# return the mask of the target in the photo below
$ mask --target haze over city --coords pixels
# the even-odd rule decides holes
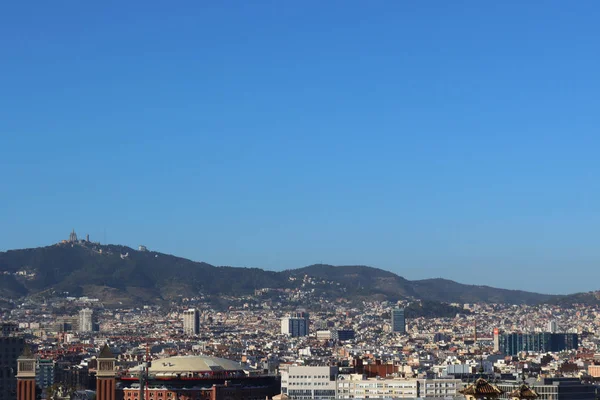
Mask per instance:
[[[50,245],[62,239],[73,228],[97,241],[147,248],[213,264],[281,270],[318,263],[375,266],[411,279],[442,277],[466,283],[558,294],[600,289],[598,148],[600,56],[598,50],[600,4],[592,1],[565,2],[433,3],[333,1],[230,3],[189,2],[179,5],[130,1],[92,4],[78,2],[6,3],[0,7],[0,172],[0,251]]]

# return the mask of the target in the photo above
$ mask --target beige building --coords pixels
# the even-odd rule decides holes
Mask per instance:
[[[596,378],[600,377],[600,365],[589,365],[588,368],[588,374],[593,377]]]

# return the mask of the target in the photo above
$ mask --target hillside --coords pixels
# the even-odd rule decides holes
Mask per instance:
[[[460,284],[450,280],[434,279],[411,281],[390,272],[366,266],[344,266],[316,265],[278,272],[252,268],[219,267],[166,254],[148,251],[142,252],[123,246],[112,245],[102,246],[90,243],[76,244],[64,243],[46,247],[0,252],[0,297],[10,298],[66,292],[73,296],[91,296],[113,304],[120,302],[126,303],[157,302],[199,295],[232,295],[249,294],[260,288],[297,288],[314,289],[315,293],[333,298],[342,297],[357,299],[375,298],[384,300],[415,299],[448,303],[483,302],[510,303],[526,303],[531,304],[554,301],[569,302],[567,297]]]

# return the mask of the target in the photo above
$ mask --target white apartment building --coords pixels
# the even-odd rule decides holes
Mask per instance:
[[[419,382],[415,379],[396,378],[394,379],[366,378],[362,375],[358,374],[352,374],[348,375],[340,375],[337,379],[337,398],[342,399],[367,399],[412,398],[418,398],[418,389]]]
[[[438,398],[450,398],[458,396],[458,390],[462,389],[463,384],[460,379],[449,378],[427,379],[405,378],[368,378],[360,374],[338,374],[338,368],[330,366],[297,366],[281,366],[281,393],[286,395],[292,400],[305,400],[314,399],[323,400],[346,399],[365,399]]]
[[[336,377],[338,374],[338,367],[328,366],[289,366],[281,369],[281,393],[286,395],[292,400],[307,400],[311,399],[324,400],[332,400],[336,399]]]

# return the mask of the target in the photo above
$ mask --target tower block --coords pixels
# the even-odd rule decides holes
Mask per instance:
[[[115,364],[116,360],[107,344],[102,349],[97,359],[96,390],[96,400],[116,400],[116,379]]]
[[[26,345],[22,355],[18,357],[17,372],[17,400],[36,400],[36,358],[28,345]]]

